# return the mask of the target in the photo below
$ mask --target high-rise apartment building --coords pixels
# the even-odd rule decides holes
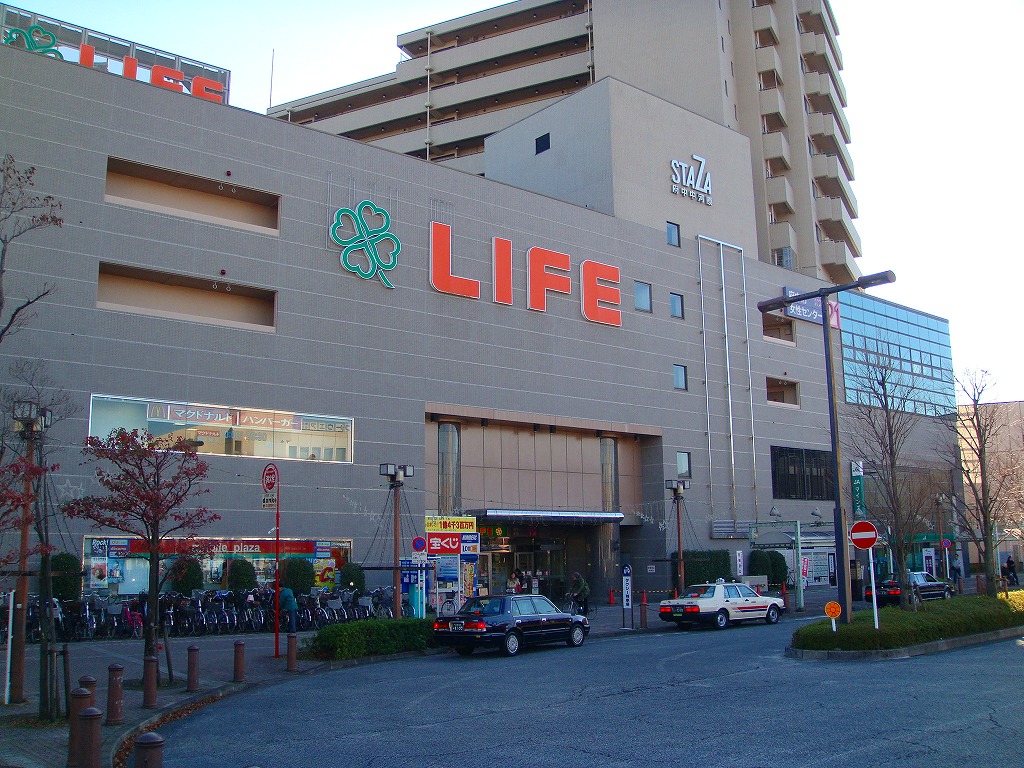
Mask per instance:
[[[750,142],[757,231],[757,259],[839,284],[860,275],[854,259],[862,254],[854,222],[858,204],[850,185],[855,175],[847,145],[850,140],[837,24],[827,0],[610,0],[519,0],[397,36],[397,43],[404,57],[394,72],[271,108],[270,115],[477,174],[485,174],[485,140],[491,135],[604,78],[614,78],[746,136]],[[637,115],[637,141],[648,117]]]

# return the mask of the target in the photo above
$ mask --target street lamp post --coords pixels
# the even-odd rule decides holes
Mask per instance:
[[[690,480],[666,480],[665,485],[666,489],[671,490],[675,502],[678,556],[677,563],[677,573],[678,587],[680,595],[685,588],[682,527],[681,514],[682,491],[690,488]]]
[[[395,618],[402,618],[400,547],[400,494],[406,477],[414,477],[414,465],[379,464],[379,474],[390,479],[390,487],[394,492],[393,535],[393,614]]]
[[[19,703],[25,700],[24,691],[26,628],[28,588],[28,567],[29,535],[32,518],[32,506],[34,499],[31,470],[35,463],[36,442],[50,425],[52,416],[51,411],[32,401],[14,401],[12,417],[18,426],[18,434],[26,443],[25,456],[28,470],[25,474],[20,531],[18,574],[16,583],[13,633],[11,639],[10,702]],[[41,612],[51,611],[51,605],[42,605]]]
[[[833,465],[835,546],[836,550],[838,600],[842,609],[840,621],[844,623],[852,623],[852,596],[850,579],[849,544],[845,511],[842,507],[841,462],[838,435],[838,424],[835,398],[828,296],[849,290],[865,288],[893,282],[896,278],[892,270],[865,276],[854,282],[826,287],[815,291],[767,300],[757,303],[758,310],[763,313],[780,310],[792,304],[815,299],[819,299],[822,318],[826,380]]]

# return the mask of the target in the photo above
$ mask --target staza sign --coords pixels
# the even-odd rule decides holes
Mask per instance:
[[[671,193],[680,195],[710,206],[712,205],[712,177],[710,172],[706,170],[706,159],[695,154],[690,156],[695,163],[675,159],[671,160]]]

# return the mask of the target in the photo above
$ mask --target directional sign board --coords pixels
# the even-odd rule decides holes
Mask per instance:
[[[626,564],[622,568],[623,602],[623,609],[632,609],[632,573],[630,564]]]
[[[850,540],[858,549],[869,550],[873,547],[877,540],[877,531],[874,525],[867,521],[857,521],[852,527],[850,533]]]

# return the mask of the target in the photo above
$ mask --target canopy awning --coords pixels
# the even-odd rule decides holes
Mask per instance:
[[[487,509],[483,510],[469,510],[468,514],[474,515],[479,522],[484,521],[519,523],[558,524],[589,524],[589,525],[620,522],[625,518],[622,512],[581,510],[548,510],[526,509]]]

